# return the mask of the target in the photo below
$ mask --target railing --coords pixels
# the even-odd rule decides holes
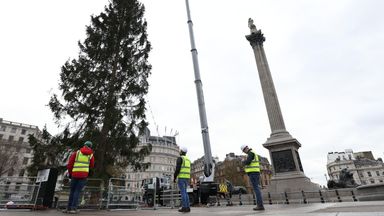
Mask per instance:
[[[37,196],[39,189],[40,185],[36,183],[36,177],[0,177],[0,207],[5,207],[6,203],[12,202],[14,206],[20,206],[22,205],[27,206],[32,206],[32,207],[36,204],[37,200]]]
[[[138,209],[141,203],[142,203],[142,199],[143,193],[140,188],[135,188],[130,186],[137,183],[135,182],[137,181],[131,181],[126,179],[112,178],[110,180],[109,178],[108,189],[108,194],[106,208],[109,209]]]
[[[79,204],[78,209],[100,209],[104,208],[106,199],[104,188],[103,180],[95,178],[88,178],[86,184],[79,197]],[[70,181],[68,178],[64,178],[59,184],[61,189],[58,191],[56,191],[57,203],[56,208],[63,209],[67,207],[70,191]]]

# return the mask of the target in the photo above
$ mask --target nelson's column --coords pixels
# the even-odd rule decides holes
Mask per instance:
[[[245,37],[250,43],[253,49],[265,102],[271,130],[271,135],[263,145],[263,146],[269,150],[271,161],[273,168],[273,175],[268,190],[270,192],[284,192],[299,191],[318,190],[319,186],[311,182],[309,178],[305,176],[300,159],[298,150],[301,146],[298,140],[292,137],[286,129],[275,89],[264,50],[263,45],[265,38],[260,30],[257,30],[251,17],[248,22],[248,25],[250,29],[250,34]]]

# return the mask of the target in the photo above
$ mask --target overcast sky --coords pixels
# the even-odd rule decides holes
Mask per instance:
[[[189,0],[199,60],[207,113],[212,152],[222,160],[229,151],[240,155],[240,145],[245,144],[250,145],[261,155],[269,158],[269,152],[261,146],[270,135],[270,129],[253,52],[245,36],[249,33],[248,18],[253,18],[258,29],[262,30],[266,38],[264,46],[287,129],[302,145],[299,151],[306,175],[315,182],[325,185],[326,161],[328,152],[350,149],[356,151],[373,151],[374,157],[383,157],[384,147],[382,140],[384,129],[384,58],[384,0],[266,0],[262,1],[252,0],[231,1],[227,0]],[[50,132],[54,134],[59,131],[53,123],[53,116],[47,106],[51,94],[57,91],[60,68],[69,58],[76,58],[79,50],[76,41],[85,39],[85,25],[90,25],[90,15],[101,13],[108,0],[29,1],[25,0],[11,1],[2,0],[0,18],[0,118],[35,125],[41,128],[46,124]],[[185,0],[164,0],[158,1],[142,0],[146,7],[145,16],[148,22],[148,35],[153,47],[149,60],[153,67],[150,79],[148,119],[152,135],[172,135],[178,130],[177,142],[188,149],[192,161],[204,154],[202,142],[185,4]]]

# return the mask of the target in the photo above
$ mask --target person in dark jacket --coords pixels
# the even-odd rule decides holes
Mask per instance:
[[[70,193],[67,208],[62,212],[74,214],[78,212],[77,208],[78,204],[79,195],[86,183],[87,179],[89,175],[89,170],[94,167],[94,158],[92,148],[92,141],[86,141],[83,146],[79,150],[72,153],[69,159],[67,166],[68,173],[70,180],[71,178]]]
[[[174,183],[176,183],[176,178],[178,181],[178,185],[180,190],[181,196],[182,207],[177,211],[182,212],[190,212],[190,206],[189,199],[187,191],[187,188],[189,184],[190,176],[191,164],[190,160],[186,157],[187,149],[186,147],[181,147],[180,152],[180,156],[177,160],[176,162],[176,166],[174,174]]]
[[[250,148],[246,145],[242,145],[241,148],[242,151],[247,154],[247,159],[243,161],[244,169],[247,174],[249,177],[250,181],[252,184],[256,197],[257,207],[253,208],[253,210],[257,211],[261,210],[265,210],[263,203],[261,192],[259,187],[260,175],[260,165],[259,156]]]

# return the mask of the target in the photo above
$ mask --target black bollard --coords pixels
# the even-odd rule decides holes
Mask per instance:
[[[240,199],[239,205],[242,205],[242,200],[241,196],[242,198],[242,193],[240,191],[239,196],[239,201]]]
[[[289,201],[288,196],[286,192],[284,192],[285,197],[286,201],[285,204],[289,204]]]
[[[270,192],[268,192],[268,196],[269,204],[272,205],[272,201],[271,197]]]
[[[308,203],[304,192],[302,189],[301,193],[302,191],[303,203],[306,204]]]
[[[339,190],[335,190],[336,195],[338,199],[338,202],[342,202],[341,198],[338,191]]]
[[[358,201],[356,198],[354,193],[352,189],[351,191],[352,197],[354,202]]]
[[[325,203],[321,190],[319,190],[320,197],[321,203]]]

